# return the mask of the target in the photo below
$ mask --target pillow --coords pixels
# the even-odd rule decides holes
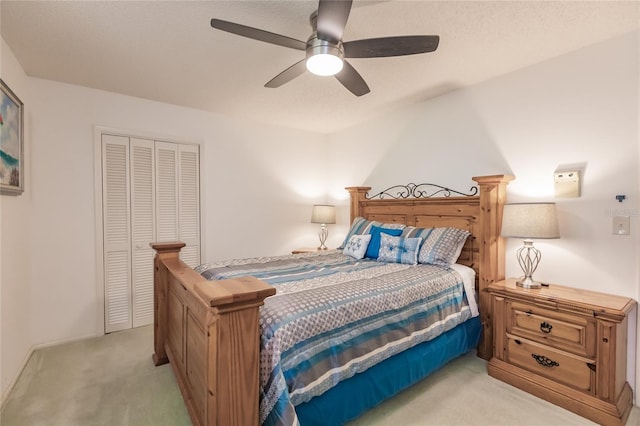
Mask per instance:
[[[470,234],[468,231],[456,228],[446,227],[448,228],[432,228],[424,240],[418,256],[418,262],[447,268],[456,262],[467,239]]]
[[[362,217],[355,217],[349,231],[345,239],[338,249],[344,249],[349,240],[352,235],[364,235],[369,234],[372,226],[376,226],[383,227],[389,229],[402,229],[406,226],[404,224],[392,223],[383,223],[378,221],[374,221],[368,220]]]
[[[401,236],[404,238],[414,238],[419,237],[424,241],[433,230],[435,228],[420,228],[412,226],[406,226],[403,230]]]
[[[371,240],[367,249],[365,256],[368,258],[377,259],[379,254],[381,233],[388,234],[394,236],[400,236],[402,232],[402,229],[392,229],[375,226],[371,226],[370,232],[371,236]]]
[[[343,251],[344,254],[356,259],[360,259],[364,258],[367,248],[371,239],[371,234],[365,235],[352,235],[345,247]]]
[[[405,238],[398,236],[393,236],[383,233],[381,236],[379,255],[377,259],[379,261],[401,263],[410,264],[414,265],[418,263],[418,252],[423,239],[419,238]]]

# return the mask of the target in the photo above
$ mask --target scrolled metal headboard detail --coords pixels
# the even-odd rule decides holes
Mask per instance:
[[[425,183],[419,184],[409,183],[406,185],[398,185],[392,186],[374,195],[370,196],[366,193],[365,198],[369,200],[374,199],[384,199],[387,197],[394,199],[421,198],[430,198],[438,195],[444,197],[449,197],[453,194],[463,196],[468,196],[470,197],[478,195],[478,186],[472,186],[467,194],[465,193],[448,188],[437,184]]]

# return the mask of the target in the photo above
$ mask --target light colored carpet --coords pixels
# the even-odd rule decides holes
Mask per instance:
[[[94,338],[35,351],[5,403],[0,418],[0,426],[65,426],[118,425],[125,426],[164,425],[168,426],[191,425],[188,415],[170,365],[155,367],[152,362],[153,344],[153,326],[147,326]]]
[[[0,426],[96,426],[178,426],[191,424],[170,366],[154,367],[151,359],[153,343],[152,327],[148,326],[111,334],[101,337],[39,350],[34,353],[0,412]],[[357,419],[351,426],[380,426],[419,425],[451,426],[472,425],[547,426],[592,425],[589,421],[490,377],[486,374],[486,362],[469,353],[454,361],[435,374]],[[626,426],[640,426],[640,409],[635,406]]]

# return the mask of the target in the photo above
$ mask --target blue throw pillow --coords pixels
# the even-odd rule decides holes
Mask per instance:
[[[365,257],[373,259],[377,259],[379,255],[380,243],[380,234],[383,233],[393,236],[400,236],[402,232],[402,229],[391,229],[374,226],[372,226],[370,232],[371,236],[371,240],[369,243]]]

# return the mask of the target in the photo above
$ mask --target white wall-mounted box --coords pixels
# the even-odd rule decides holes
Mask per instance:
[[[557,171],[554,173],[555,193],[555,197],[560,198],[575,198],[580,197],[580,172],[575,170],[573,171]]]

